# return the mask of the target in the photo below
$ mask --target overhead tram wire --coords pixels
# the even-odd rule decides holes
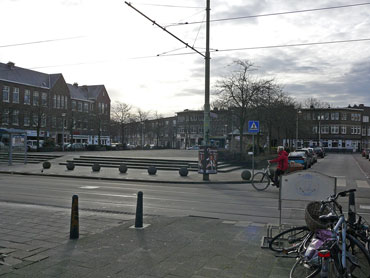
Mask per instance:
[[[331,41],[321,42],[299,43],[295,44],[273,45],[268,46],[246,47],[241,48],[223,49],[214,49],[209,51],[213,53],[218,52],[230,52],[234,51],[253,50],[266,49],[279,48],[292,47],[311,46],[320,45],[333,44],[346,43],[363,42],[370,41],[370,38],[364,38],[362,39],[345,40]],[[192,52],[189,52],[185,53],[181,53],[171,54],[156,56],[147,56],[131,58],[132,59],[140,59],[151,58],[160,57],[177,56],[194,54],[196,54]]]
[[[188,8],[201,9],[205,9],[205,7],[203,7],[197,6],[199,7],[191,6],[182,6],[172,5],[158,4],[146,3],[142,3],[136,2],[138,3],[132,3],[136,5],[154,6],[160,7],[177,8]]]
[[[291,11],[272,13],[256,15],[243,16],[220,19],[215,19],[209,21],[211,22],[218,22],[236,20],[255,18],[272,16],[285,15],[299,13],[312,12],[328,10],[332,9],[336,9],[354,7],[369,5],[370,5],[370,2],[366,2],[364,3],[350,4],[346,5],[327,7],[321,8],[317,8],[301,10]],[[179,26],[197,24],[201,24],[205,22],[203,21],[196,21],[192,22],[175,23],[165,26],[168,27],[174,27]]]
[[[76,37],[71,37],[56,39],[43,40],[30,42],[21,43],[5,45],[0,45],[0,48],[12,47],[28,45],[35,44],[46,43],[59,41],[68,40],[83,38],[85,36],[78,36]]]

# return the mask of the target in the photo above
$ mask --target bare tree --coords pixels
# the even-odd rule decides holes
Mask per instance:
[[[144,148],[144,144],[145,138],[144,129],[148,130],[148,127],[145,128],[146,121],[148,120],[150,116],[150,112],[149,111],[145,111],[139,108],[138,107],[135,117],[137,120],[137,121],[141,126],[141,142],[142,148]]]
[[[313,97],[312,97],[305,99],[301,104],[302,108],[326,108],[330,107],[330,104],[328,102],[324,102],[320,100]]]
[[[216,86],[218,90],[219,100],[222,103],[227,103],[235,112],[233,114],[237,116],[239,124],[238,128],[240,135],[240,144],[239,148],[242,155],[243,151],[243,136],[248,113],[250,109],[255,107],[257,99],[261,90],[261,81],[251,74],[255,69],[251,62],[244,60],[238,60],[233,63],[239,68],[227,77],[217,82]]]
[[[114,105],[112,107],[111,113],[113,121],[117,122],[120,128],[120,131],[121,143],[124,144],[124,137],[125,133],[124,130],[126,125],[129,121],[131,117],[131,111],[132,107],[131,106],[127,104],[122,102],[116,101]]]

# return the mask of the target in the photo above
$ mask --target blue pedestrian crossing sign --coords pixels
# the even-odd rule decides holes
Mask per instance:
[[[258,133],[259,131],[259,121],[248,121],[248,132],[251,133]]]

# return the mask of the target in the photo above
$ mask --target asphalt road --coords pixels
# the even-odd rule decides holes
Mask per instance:
[[[0,175],[0,202],[10,202],[16,204],[28,204],[41,206],[46,209],[55,207],[68,209],[71,205],[72,195],[77,194],[79,198],[79,209],[108,215],[117,214],[135,214],[137,192],[141,190],[144,194],[144,214],[149,215],[182,216],[192,215],[258,223],[279,224],[278,200],[279,192],[275,187],[269,187],[265,192],[256,192],[250,184],[219,184],[215,185],[193,184],[189,185],[173,184],[151,184],[120,182],[110,182],[106,181],[25,176]],[[338,178],[338,191],[357,187],[356,199],[358,211],[365,215],[366,219],[370,220],[370,188],[368,176],[370,172],[370,162],[357,154],[348,154],[344,155],[330,154],[312,167],[309,171],[318,171]],[[287,202],[283,207],[283,223],[294,224],[303,224],[304,203],[300,202]],[[343,200],[344,205],[347,200]]]

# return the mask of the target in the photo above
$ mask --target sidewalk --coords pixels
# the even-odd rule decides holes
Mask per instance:
[[[66,240],[65,243],[38,253],[39,262],[25,258],[23,262],[12,267],[0,265],[0,277],[102,277],[153,278],[160,277],[173,278],[177,277],[208,278],[222,277],[226,278],[255,277],[288,277],[294,259],[278,258],[269,250],[260,248],[261,238],[265,233],[267,227],[244,222],[223,221],[218,219],[212,219],[192,217],[149,217],[144,219],[144,223],[150,225],[143,229],[132,228],[133,219],[119,226],[108,229],[103,232],[75,240]]]

